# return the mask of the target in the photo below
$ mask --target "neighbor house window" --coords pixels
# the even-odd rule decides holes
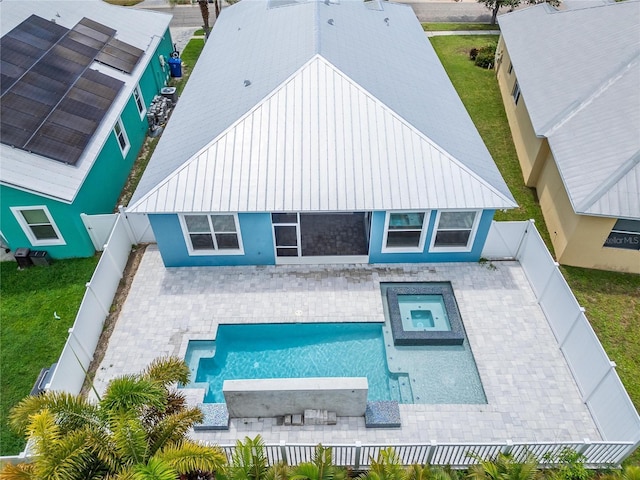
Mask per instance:
[[[185,214],[180,217],[188,248],[191,254],[243,254],[242,242],[238,225],[237,215],[233,214],[197,214],[189,215]]]
[[[129,141],[126,132],[122,123],[121,119],[118,119],[115,125],[113,130],[117,140],[123,156],[127,156],[126,155],[130,147]]]
[[[513,98],[516,105],[517,105],[520,97],[521,93],[518,81],[516,79],[516,81],[513,88],[512,95]]]
[[[508,69],[508,73],[511,74],[513,70],[513,65],[510,61]]]
[[[33,246],[64,245],[65,242],[48,209],[46,206],[35,206],[31,207],[10,207],[19,224]]]
[[[146,112],[146,108],[140,87],[139,85],[134,89],[133,94],[136,105],[137,108],[141,118],[143,118]]]
[[[435,222],[436,227],[432,238],[431,247],[431,251],[471,251],[480,214],[480,211],[439,211]]]
[[[428,222],[428,212],[387,212],[385,226],[383,245],[383,251],[408,252],[413,252],[422,251],[424,246],[425,227]]]
[[[631,220],[619,219],[616,222],[611,232],[605,242],[604,247],[627,249],[634,250],[640,250],[640,220]]]

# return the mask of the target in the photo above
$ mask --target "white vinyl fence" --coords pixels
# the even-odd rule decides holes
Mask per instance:
[[[86,284],[86,291],[73,325],[69,330],[69,335],[51,379],[46,388],[53,391],[65,391],[75,394],[79,393],[83,384],[86,372],[92,360],[104,322],[109,313],[111,305],[127,262],[132,245],[136,240],[131,238],[125,225],[125,219],[119,215],[115,215],[116,219],[95,271],[89,283]]]
[[[522,443],[498,443],[476,444],[427,443],[405,444],[371,445],[356,442],[352,444],[344,444],[322,445],[332,448],[332,464],[359,470],[364,470],[370,467],[372,460],[377,460],[381,450],[392,447],[402,465],[423,464],[449,466],[453,468],[464,468],[477,463],[477,458],[494,458],[500,453],[510,453],[518,461],[524,461],[531,454],[544,466],[553,466],[559,454],[568,449],[581,453],[588,459],[586,465],[591,467],[616,464],[629,447],[627,442],[560,442],[542,443],[538,442]],[[290,444],[283,441],[278,444],[265,444],[265,455],[270,465],[280,462],[293,466],[313,461],[316,444]],[[235,450],[235,445],[220,445],[230,463]]]
[[[503,258],[511,256],[519,261],[530,283],[540,305],[553,331],[583,397],[604,440],[630,442],[636,446],[640,445],[640,417],[619,378],[614,363],[610,361],[579,304],[565,280],[534,225],[533,221],[525,222],[493,222],[483,254],[487,258]],[[516,234],[520,228],[521,234]],[[627,453],[633,452],[633,447]]]

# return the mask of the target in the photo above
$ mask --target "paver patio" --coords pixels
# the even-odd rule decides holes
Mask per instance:
[[[398,429],[365,429],[364,418],[339,418],[337,426],[279,426],[270,418],[232,419],[228,431],[202,431],[193,433],[194,438],[221,444],[233,444],[236,439],[261,434],[267,443],[288,442],[311,443],[380,443],[423,442],[561,441],[602,440],[596,426],[581,396],[544,315],[518,262],[494,262],[496,268],[476,263],[360,265],[325,265],[165,268],[156,246],[149,246],[144,255],[96,376],[95,385],[102,392],[109,380],[119,375],[138,372],[156,357],[169,354],[184,356],[189,339],[214,338],[217,325],[227,323],[339,322],[384,322],[380,282],[451,281],[488,402],[481,405],[400,405],[402,427]],[[190,402],[201,402],[201,391],[186,389]]]

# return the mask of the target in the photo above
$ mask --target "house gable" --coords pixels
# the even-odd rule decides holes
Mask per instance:
[[[316,55],[255,107],[128,209],[132,212],[160,213],[177,212],[352,211],[460,208],[497,209],[515,206],[511,199],[441,148],[320,55]]]

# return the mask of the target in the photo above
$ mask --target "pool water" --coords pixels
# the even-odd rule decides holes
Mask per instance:
[[[222,388],[224,380],[241,379],[330,377],[368,377],[368,401],[396,400],[400,403],[487,403],[470,350],[466,347],[394,347],[389,339],[389,327],[379,323],[317,323],[313,324],[266,324],[220,325],[215,341],[191,340],[184,358],[192,372],[191,383],[185,387],[206,387],[204,403],[224,403]],[[391,372],[388,362],[394,362]]]
[[[442,295],[414,295],[402,294],[398,296],[398,304],[402,320],[404,331],[450,331],[451,327]]]
[[[390,386],[394,377],[387,368],[384,345],[380,324],[343,324],[330,323],[326,324],[283,324],[219,325],[215,347],[215,356],[209,358],[198,354],[192,347],[185,357],[186,361],[197,359],[198,366],[195,378],[195,383],[206,382],[209,386],[204,402],[223,403],[222,386],[225,379],[303,378],[314,377],[367,377],[369,386],[368,400],[391,400]],[[208,347],[200,344],[200,349]]]

